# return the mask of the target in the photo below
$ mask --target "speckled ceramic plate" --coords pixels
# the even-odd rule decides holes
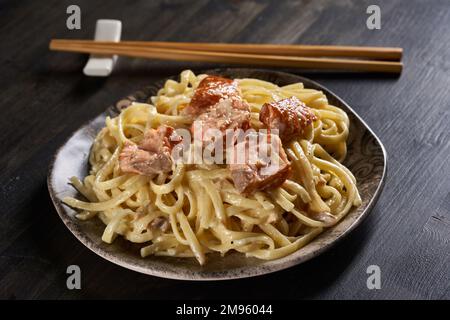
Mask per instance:
[[[139,254],[140,246],[129,243],[118,237],[112,245],[101,242],[101,237],[104,227],[98,218],[87,221],[79,221],[74,217],[75,211],[60,202],[65,196],[80,197],[76,190],[68,183],[71,176],[84,177],[88,171],[88,154],[96,133],[104,126],[105,117],[109,115],[117,115],[119,111],[134,101],[146,102],[163,85],[164,80],[154,84],[125,98],[76,131],[56,153],[48,174],[48,186],[51,197],[58,213],[69,230],[88,248],[102,257],[118,265],[146,274],[167,278],[190,280],[220,280],[256,276],[284,269],[304,262],[320,254],[330,248],[357,226],[366,217],[381,191],[386,170],[386,153],[380,141],[363,120],[341,99],[325,88],[310,80],[291,74],[265,70],[247,69],[219,69],[207,71],[207,73],[219,74],[232,78],[255,78],[269,81],[281,85],[285,85],[302,81],[306,87],[321,90],[326,94],[330,102],[346,111],[351,119],[350,134],[348,142],[348,155],[345,163],[356,177],[362,200],[362,206],[352,209],[346,217],[337,225],[321,234],[310,243],[298,251],[286,257],[272,261],[263,261],[247,257],[238,253],[231,253],[222,258],[218,255],[209,255],[206,266],[200,266],[194,258],[153,257],[141,258]]]

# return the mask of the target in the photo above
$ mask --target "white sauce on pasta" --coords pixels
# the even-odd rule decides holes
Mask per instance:
[[[224,165],[214,165],[202,166],[177,164],[169,175],[161,174],[154,178],[122,173],[119,167],[118,156],[125,140],[139,141],[147,128],[165,124],[177,128],[190,126],[191,120],[180,115],[180,110],[188,104],[196,88],[205,75],[195,75],[190,70],[182,71],[179,82],[168,80],[156,96],[151,98],[151,104],[133,104],[115,118],[106,120],[106,127],[100,131],[94,142],[90,156],[91,173],[82,181],[74,177],[71,182],[88,201],[64,198],[66,204],[79,210],[78,219],[88,219],[98,216],[106,226],[101,239],[110,244],[118,234],[133,243],[142,243],[141,256],[158,255],[184,257],[194,257],[203,265],[209,252],[218,252],[223,255],[233,249],[249,257],[270,260],[286,256],[306,245],[326,228],[335,224],[346,215],[353,206],[358,206],[361,202],[354,177],[350,171],[341,164],[346,155],[346,141],[349,130],[349,119],[344,111],[329,104],[326,96],[320,91],[304,88],[301,82],[281,87],[269,82],[253,79],[237,79],[243,98],[249,103],[252,113],[252,127],[261,128],[258,115],[263,104],[294,96],[312,108],[318,118],[307,139],[295,139],[283,147],[292,163],[293,175],[282,186],[273,190],[259,191],[249,196],[239,195],[230,179],[230,170]],[[171,226],[165,231],[149,227],[157,217],[164,217]]]

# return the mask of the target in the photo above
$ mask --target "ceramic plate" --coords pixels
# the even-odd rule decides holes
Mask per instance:
[[[141,258],[139,254],[140,245],[131,244],[119,237],[110,245],[100,241],[104,226],[100,220],[95,218],[87,221],[80,221],[75,218],[75,211],[60,202],[66,196],[77,197],[81,195],[68,183],[71,176],[86,177],[88,170],[88,155],[95,136],[102,127],[107,116],[114,116],[133,101],[146,102],[163,86],[165,79],[128,96],[77,130],[56,153],[48,174],[48,187],[52,200],[59,215],[69,230],[88,248],[102,257],[116,264],[142,273],[167,278],[190,280],[221,280],[256,276],[281,270],[304,262],[320,254],[330,248],[357,226],[369,213],[381,191],[386,170],[386,154],[382,143],[367,125],[344,101],[322,86],[308,79],[296,75],[266,70],[248,69],[217,69],[204,72],[234,78],[255,78],[272,82],[282,86],[301,81],[306,88],[322,90],[328,98],[330,103],[346,111],[351,121],[348,145],[348,153],[345,164],[356,177],[363,204],[357,208],[353,208],[339,224],[321,234],[310,243],[298,251],[286,257],[272,261],[263,261],[236,253],[227,254],[224,258],[218,255],[209,255],[206,266],[200,266],[194,258],[153,257]]]

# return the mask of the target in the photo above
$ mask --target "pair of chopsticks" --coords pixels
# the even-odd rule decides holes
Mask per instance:
[[[117,55],[131,57],[168,60],[209,62],[279,67],[311,69],[320,69],[388,73],[400,73],[403,66],[401,62],[402,48],[343,46],[296,45],[248,44],[202,43],[172,42],[138,41],[105,42],[101,41],[55,39],[50,41],[50,50],[103,55]]]

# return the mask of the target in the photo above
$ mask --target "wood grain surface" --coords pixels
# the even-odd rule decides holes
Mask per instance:
[[[351,0],[279,1],[252,0],[248,1],[107,1],[5,1],[0,2],[0,146],[0,299],[79,299],[83,298],[196,299],[220,298],[353,299],[425,298],[450,299],[450,33],[450,2],[446,0],[362,1]],[[404,71],[400,77],[381,75],[293,71],[326,86],[348,102],[380,137],[388,152],[388,175],[383,193],[369,218],[346,239],[329,252],[305,264],[280,272],[258,278],[221,282],[183,282],[152,277],[126,270],[97,257],[74,238],[60,220],[51,203],[46,186],[47,167],[55,151],[74,130],[123,96],[150,83],[188,68],[195,70],[219,66],[209,64],[121,59],[110,78],[87,78],[81,72],[87,57],[80,55],[48,52],[50,38],[92,38],[96,20],[101,18],[119,19],[123,21],[123,39],[132,40],[324,44],[347,45],[399,46],[404,48]],[[66,29],[66,7],[71,4],[80,5],[82,30]],[[66,268],[73,264],[79,265],[82,271],[82,290],[68,290]],[[381,30],[368,30],[366,9],[372,3],[381,7]],[[366,285],[368,265],[378,265],[381,270],[381,290],[369,290]]]

